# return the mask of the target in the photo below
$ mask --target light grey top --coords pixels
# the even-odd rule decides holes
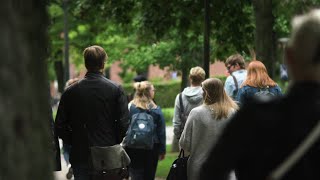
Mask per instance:
[[[236,89],[236,85],[235,85],[233,77],[231,75],[229,76],[228,76],[225,82],[224,88],[228,96],[235,100],[237,95]],[[234,75],[237,81],[238,85],[238,89],[240,89],[241,85],[245,80],[247,75],[247,71],[243,69],[239,70],[238,70],[232,73],[232,75]]]
[[[214,118],[211,111],[207,105],[201,105],[201,106],[194,108],[190,113],[180,139],[179,142],[180,147],[186,151],[190,152],[190,157],[188,161],[188,168],[187,166],[188,178],[190,180],[198,180],[199,176],[200,168],[205,160],[206,160],[211,149],[216,142],[222,130],[229,121],[230,117],[235,113],[235,109],[230,109],[229,115],[227,119],[218,120]]]
[[[203,91],[201,86],[197,86],[195,87],[189,87],[185,88],[181,94],[182,94],[182,103],[184,107],[184,111],[186,115],[188,115],[192,109],[202,104],[203,100]],[[182,124],[186,123],[184,122],[182,122],[180,118],[180,106],[179,93],[176,97],[175,101],[174,112],[173,121],[174,133],[177,138],[179,138],[181,135],[182,131],[184,127]]]

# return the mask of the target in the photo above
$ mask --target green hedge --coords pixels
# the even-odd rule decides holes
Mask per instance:
[[[154,82],[153,84],[156,90],[155,99],[156,103],[162,108],[166,108],[173,107],[176,95],[180,92],[180,87],[181,81],[167,81],[165,82]],[[131,83],[129,84],[123,84],[123,87],[125,91],[127,94],[131,94],[133,91],[133,84]]]
[[[162,110],[166,124],[166,126],[172,126],[172,121],[174,113],[174,108],[162,108]]]

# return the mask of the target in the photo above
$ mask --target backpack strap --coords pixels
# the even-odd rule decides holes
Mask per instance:
[[[180,111],[180,117],[181,119],[181,114],[185,113],[184,112],[184,109],[182,99],[182,93],[179,93],[179,97]]]
[[[238,88],[238,83],[236,77],[232,74],[230,74],[232,77],[234,81],[235,86],[236,88],[235,95],[237,95],[239,87]]]
[[[269,177],[267,177],[267,180],[280,180],[292,167],[294,165],[298,162],[303,155],[307,153],[307,152],[318,139],[320,136],[320,121],[318,121],[318,122],[314,128],[312,130],[296,149],[277,167],[269,174]]]

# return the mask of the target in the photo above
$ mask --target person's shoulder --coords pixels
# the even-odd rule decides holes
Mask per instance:
[[[233,82],[233,79],[231,75],[229,75],[226,79],[226,81],[224,82],[228,83],[226,82],[230,83],[228,82]]]
[[[123,92],[123,88],[122,85],[105,77],[103,77],[102,80],[106,86],[109,86],[107,87],[112,88],[118,90],[122,90]]]
[[[156,105],[156,106],[151,108],[150,111],[151,111],[157,114],[162,114],[162,110],[160,106]]]
[[[68,85],[65,89],[64,94],[66,94],[70,93],[74,91],[78,88],[80,83],[82,80],[83,79],[78,79],[80,80],[75,81]]]
[[[200,114],[205,112],[209,109],[205,106],[207,105],[202,104],[202,105],[196,107],[191,110],[190,113],[192,112],[194,114]]]

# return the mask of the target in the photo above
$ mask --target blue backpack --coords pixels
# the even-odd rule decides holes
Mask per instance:
[[[154,137],[155,126],[154,121],[152,116],[150,115],[148,110],[144,110],[138,109],[141,111],[137,113],[132,115],[131,120],[125,139],[124,143],[126,147],[136,149],[144,149],[148,150],[153,149],[154,141],[153,137]]]

